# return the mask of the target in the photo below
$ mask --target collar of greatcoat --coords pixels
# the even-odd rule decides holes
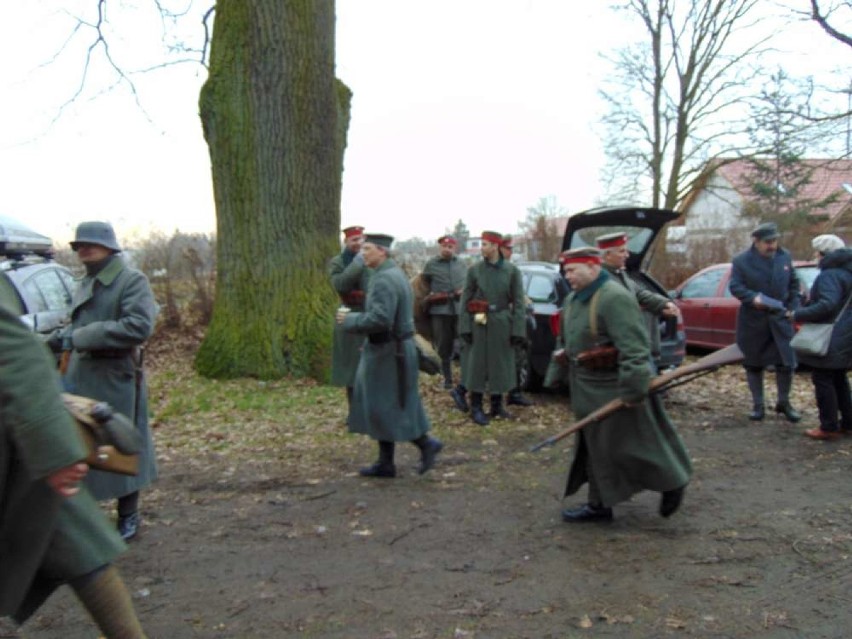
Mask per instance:
[[[110,286],[115,280],[124,268],[124,264],[122,260],[118,255],[114,255],[109,263],[93,277],[85,277],[82,281],[80,286],[74,299],[72,312],[92,298],[94,294],[94,284],[96,280],[104,286]]]
[[[598,277],[594,281],[584,288],[574,294],[575,299],[580,302],[585,302],[589,300],[600,287],[604,285],[610,278],[609,272],[602,268]]]

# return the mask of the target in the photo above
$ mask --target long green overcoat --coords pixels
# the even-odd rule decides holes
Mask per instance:
[[[370,280],[365,311],[348,313],[342,325],[347,332],[361,337],[363,348],[356,376],[349,425],[349,432],[365,434],[378,441],[412,441],[430,430],[430,423],[425,413],[418,390],[418,359],[415,345],[411,337],[414,331],[413,314],[413,294],[407,278],[391,259],[386,259],[373,273]],[[371,342],[385,337],[389,334],[392,338],[382,343]],[[395,338],[407,336],[402,341]],[[400,403],[400,393],[405,397]]]
[[[613,344],[619,352],[617,370],[591,370],[579,365],[571,365],[569,374],[572,408],[575,418],[580,419],[615,398],[638,405],[619,411],[604,420],[589,425],[577,435],[574,457],[566,485],[565,495],[574,494],[588,479],[590,465],[593,470],[603,505],[611,506],[642,490],[665,491],[685,486],[691,475],[691,461],[684,445],[658,398],[647,396],[650,379],[648,336],[640,309],[634,295],[602,271],[601,276],[587,288],[569,295],[564,302],[561,320],[561,330],[568,359],[596,345]],[[593,336],[590,315],[591,298],[597,289],[597,334]]]
[[[525,303],[522,277],[519,268],[500,257],[494,264],[484,259],[469,268],[461,302],[462,309],[459,319],[459,333],[462,337],[469,336],[470,342],[462,369],[463,383],[472,392],[500,394],[515,388],[517,384],[514,347],[511,342],[511,337],[526,338]],[[486,324],[482,325],[474,321],[474,315],[466,310],[470,300],[486,300],[493,310],[488,310]]]
[[[348,297],[354,291],[366,293],[369,281],[370,271],[364,264],[363,259],[345,249],[329,261],[328,272],[332,286],[341,298],[341,303],[355,312],[362,312],[364,308],[363,301],[357,303]],[[363,338],[363,336],[345,332],[341,325],[335,324],[333,338],[331,383],[336,386],[353,387]]]
[[[115,255],[95,276],[87,275],[80,283],[72,300],[71,327],[73,350],[63,382],[69,392],[107,402],[118,412],[130,417],[141,434],[144,443],[140,456],[140,473],[134,477],[92,470],[86,478],[87,485],[97,500],[122,497],[147,486],[157,478],[156,457],[148,419],[147,386],[134,349],[142,345],[152,334],[158,308],[148,281],[144,274],[127,266],[119,255]]]
[[[21,624],[59,584],[86,574],[111,561],[126,547],[97,504],[84,488],[75,496],[63,500],[43,480],[53,472],[76,463],[85,457],[85,450],[70,416],[60,400],[58,372],[47,350],[13,314],[0,304],[0,464],[0,616],[13,616]]]

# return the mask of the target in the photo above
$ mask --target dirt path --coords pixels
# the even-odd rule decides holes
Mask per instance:
[[[711,383],[699,396],[686,387],[671,392],[667,404],[695,460],[695,474],[681,512],[666,521],[657,516],[658,495],[647,493],[618,508],[611,524],[570,526],[560,522],[561,492],[570,451],[568,445],[529,455],[530,435],[517,435],[509,423],[494,424],[479,442],[460,450],[449,445],[437,469],[425,478],[414,474],[415,450],[401,451],[403,477],[388,481],[360,479],[352,472],[374,452],[365,440],[361,459],[340,458],[338,473],[321,479],[301,476],[298,458],[232,467],[222,458],[209,473],[185,472],[174,458],[162,464],[163,478],[147,500],[144,533],[120,562],[150,638],[211,638],[338,637],[374,639],[636,637],[847,637],[852,625],[852,503],[849,496],[852,438],[836,443],[811,442],[801,436],[801,428],[772,417],[756,426],[744,419],[745,398]],[[28,639],[96,637],[67,588],[53,598],[22,631]],[[541,410],[568,410],[564,397],[539,397]],[[801,406],[809,401],[808,380],[798,379]],[[433,407],[437,434],[443,429]]]

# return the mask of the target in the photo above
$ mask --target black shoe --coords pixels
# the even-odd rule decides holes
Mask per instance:
[[[468,412],[470,409],[466,397],[466,393],[462,391],[457,387],[450,391],[450,394],[456,406],[459,410],[463,412]]]
[[[665,518],[669,517],[677,511],[682,501],[685,491],[686,486],[685,486],[672,490],[662,492],[659,510],[660,515]]]
[[[443,443],[439,440],[434,438],[430,438],[421,451],[421,462],[417,472],[422,475],[433,468],[438,454],[443,450]]]
[[[371,466],[360,469],[359,474],[364,477],[394,478],[396,475],[396,470],[395,465],[388,465],[377,462]]]
[[[561,514],[563,522],[573,523],[577,523],[595,521],[610,521],[613,517],[612,509],[601,505],[587,503],[581,506],[569,509],[563,510]]]
[[[792,407],[789,402],[785,402],[776,404],[775,409],[776,413],[783,414],[789,422],[794,423],[798,423],[801,419],[801,414],[794,409]]]
[[[140,518],[138,512],[134,512],[125,516],[119,516],[117,523],[117,530],[124,541],[128,541],[137,535],[140,522]]]
[[[764,407],[761,403],[761,405],[755,405],[752,411],[748,415],[748,419],[752,421],[760,421],[764,419],[765,413]]]
[[[478,425],[483,426],[487,426],[489,423],[489,418],[486,416],[481,407],[474,407],[471,413],[472,420]]]
[[[519,390],[513,390],[508,393],[506,403],[509,405],[515,405],[527,407],[533,405],[532,401],[524,397]]]

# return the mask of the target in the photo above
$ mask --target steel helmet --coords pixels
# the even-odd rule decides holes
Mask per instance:
[[[100,245],[118,252],[122,250],[117,241],[113,227],[109,223],[100,221],[89,221],[80,223],[76,228],[75,239],[70,243],[71,249],[76,251],[79,244],[83,243]]]

